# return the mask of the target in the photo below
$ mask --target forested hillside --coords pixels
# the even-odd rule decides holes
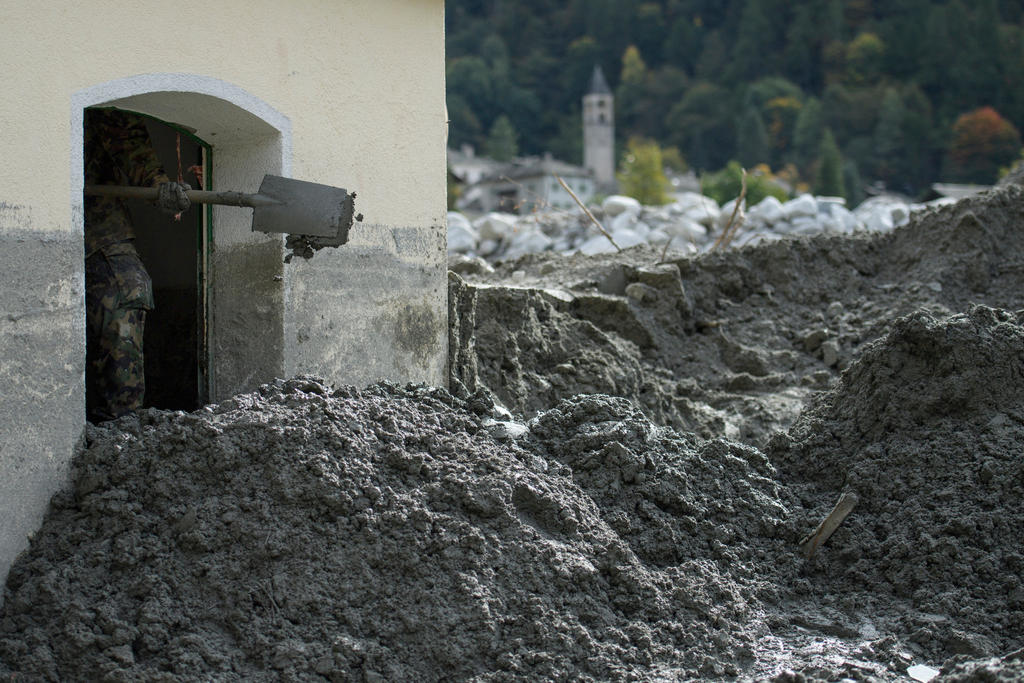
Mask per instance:
[[[447,0],[448,92],[451,144],[473,143],[479,149],[552,154],[577,163],[581,160],[580,102],[595,64],[600,64],[616,96],[616,141],[623,150],[630,138],[649,138],[664,148],[676,147],[688,165],[699,172],[717,170],[734,159],[749,169],[761,164],[793,181],[822,184],[822,165],[844,170],[825,190],[854,194],[865,182],[880,181],[893,190],[916,196],[935,181],[988,183],[1019,156],[1024,115],[1024,2],[1017,0],[511,0]]]

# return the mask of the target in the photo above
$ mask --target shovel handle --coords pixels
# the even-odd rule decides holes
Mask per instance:
[[[220,192],[197,190],[187,190],[186,194],[191,203],[249,207],[253,208],[278,205],[282,202],[265,195],[257,194],[249,194],[231,191]],[[148,200],[156,200],[158,196],[158,188],[108,185],[86,185],[83,191],[86,195]]]

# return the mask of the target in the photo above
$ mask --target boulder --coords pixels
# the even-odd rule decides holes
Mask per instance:
[[[758,224],[770,226],[783,219],[784,213],[782,202],[773,196],[769,195],[756,205],[750,208],[748,215],[748,219],[751,224]]]
[[[508,237],[513,231],[518,220],[516,216],[511,214],[495,212],[491,212],[481,217],[474,221],[473,226],[477,231],[481,240],[491,240],[500,241]]]
[[[850,234],[864,227],[852,212],[843,206],[834,206],[832,209],[832,218],[836,220],[839,225],[839,232]]]
[[[646,239],[649,244],[662,247],[674,237],[662,229],[658,228],[659,229],[653,229],[646,235]],[[676,246],[686,243],[686,240],[678,239]]]
[[[812,216],[800,216],[790,221],[790,234],[801,235],[811,235],[820,233],[824,231],[825,226],[821,218],[816,215]]]
[[[781,206],[786,219],[791,220],[802,217],[813,217],[817,215],[818,211],[818,205],[814,197],[809,194],[803,194],[796,198],[788,201]]]
[[[639,201],[631,197],[620,195],[611,195],[604,200],[601,207],[605,214],[611,216],[617,216],[623,213],[628,212],[638,216],[642,208]]]
[[[662,226],[662,230],[670,236],[682,238],[691,243],[702,243],[707,240],[707,228],[704,226],[685,217],[680,217],[673,222]]]
[[[854,214],[869,230],[884,231],[891,231],[896,227],[904,224],[909,221],[911,210],[910,204],[896,196],[888,195],[879,195],[863,202],[855,209]]]
[[[627,212],[617,214],[611,221],[604,222],[605,228],[614,233],[615,231],[633,229],[638,221],[638,214]]]
[[[478,237],[477,233],[467,221],[461,222],[457,220],[453,221],[449,219],[447,234],[447,249],[449,253],[470,253],[475,251],[477,247]]]
[[[619,248],[624,249],[646,243],[646,239],[638,231],[631,229],[625,229],[621,230],[617,230],[612,233],[612,237]]]
[[[503,256],[506,259],[512,259],[527,254],[539,253],[550,250],[553,246],[554,240],[537,229],[513,233],[509,240],[509,245]]]
[[[607,238],[603,235],[598,234],[584,241],[578,248],[580,253],[589,256],[599,254],[615,253],[616,249]]]

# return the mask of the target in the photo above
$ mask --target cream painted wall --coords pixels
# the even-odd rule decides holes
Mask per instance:
[[[136,74],[164,72],[191,73],[222,79],[251,93],[291,118],[295,142],[293,174],[307,180],[359,189],[360,210],[374,223],[412,225],[443,218],[444,168],[443,0],[234,0],[125,3],[115,0],[37,2],[0,1],[2,82],[8,95],[0,100],[0,121],[4,121],[0,159],[34,159],[32,166],[1,170],[3,201],[30,208],[34,223],[45,229],[71,229],[68,201],[69,94],[99,83]]]
[[[0,402],[0,582],[40,521],[50,496],[62,483],[84,426],[84,333],[81,192],[81,107],[111,101],[178,123],[202,125],[212,146],[217,190],[224,181],[253,182],[268,171],[357,191],[356,208],[366,219],[352,230],[349,244],[285,266],[281,238],[249,234],[236,214],[214,214],[215,251],[211,254],[214,400],[254,387],[278,374],[317,373],[336,383],[364,384],[381,378],[444,384],[447,336],[445,224],[446,208],[443,0],[237,0],[160,2],[0,0],[0,87],[0,248],[0,382],[7,388]]]

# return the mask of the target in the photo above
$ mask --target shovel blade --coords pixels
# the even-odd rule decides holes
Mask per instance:
[[[354,195],[341,188],[266,174],[259,189],[259,195],[274,201],[254,208],[252,229],[256,231],[315,237],[329,246],[338,246],[345,243],[353,221]]]

